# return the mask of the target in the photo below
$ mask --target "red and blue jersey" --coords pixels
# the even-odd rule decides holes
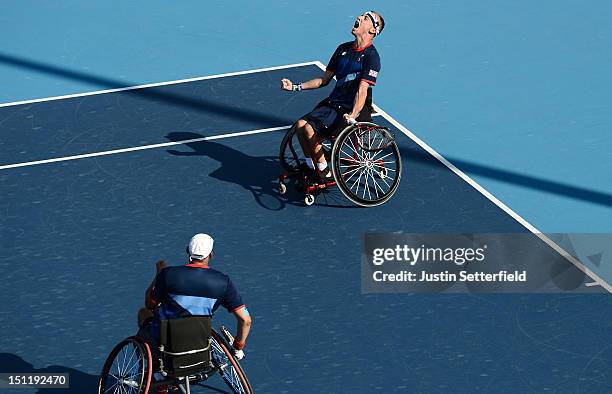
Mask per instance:
[[[156,303],[162,303],[157,312],[159,319],[169,319],[190,316],[212,316],[217,309],[221,306],[232,312],[245,307],[242,298],[230,278],[226,275],[214,269],[200,265],[192,264],[182,266],[170,267],[164,269],[157,275],[154,287],[151,295]]]
[[[337,80],[336,85],[329,97],[331,104],[343,106],[348,109],[353,107],[354,100],[356,95],[361,81],[365,81],[371,86],[375,85],[381,67],[379,54],[376,49],[371,43],[363,48],[356,48],[353,42],[347,42],[340,45],[333,54],[327,66],[327,71],[332,71],[335,75]],[[371,87],[368,91],[368,103],[371,103]]]

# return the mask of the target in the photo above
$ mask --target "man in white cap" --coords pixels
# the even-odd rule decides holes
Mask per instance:
[[[209,267],[209,262],[212,258],[214,241],[209,235],[200,233],[193,236],[187,248],[190,262],[182,266],[167,267],[165,261],[158,261],[156,265],[156,276],[146,292],[145,299],[145,307],[138,312],[138,323],[141,328],[141,334],[157,340],[159,329],[159,320],[177,318],[189,316],[212,316],[219,306],[223,306],[230,312],[234,314],[237,320],[237,331],[233,344],[235,357],[240,360],[244,355],[243,349],[252,323],[250,315],[242,299],[230,278],[221,272]]]

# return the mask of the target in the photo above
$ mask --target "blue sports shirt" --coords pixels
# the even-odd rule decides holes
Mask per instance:
[[[157,276],[153,290],[151,295],[155,303],[162,303],[157,313],[161,319],[169,319],[190,316],[212,316],[219,306],[225,307],[228,311],[233,312],[246,306],[230,278],[226,275],[214,269],[194,264],[188,264],[183,266],[168,267],[162,270]]]
[[[337,80],[336,85],[329,97],[331,104],[342,106],[349,109],[353,107],[354,100],[358,90],[360,81],[365,81],[371,86],[375,85],[381,67],[379,55],[374,45],[370,44],[362,48],[356,48],[353,42],[347,42],[338,46],[331,58],[327,66],[327,71],[332,71],[335,75]],[[367,103],[371,103],[371,87],[368,91],[368,99]]]

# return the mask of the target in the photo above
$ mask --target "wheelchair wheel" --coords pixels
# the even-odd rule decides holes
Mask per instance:
[[[219,370],[221,376],[233,393],[238,394],[252,394],[252,388],[243,370],[238,361],[234,358],[233,353],[226,341],[220,337],[220,335],[214,330],[212,331],[211,350],[212,362]]]
[[[119,393],[127,393],[144,394],[148,393],[151,381],[152,369],[152,358],[150,349],[147,343],[137,337],[130,337],[117,344],[107,358],[100,376],[98,394]]]
[[[339,188],[344,195],[355,204],[365,207],[371,207],[383,204],[396,192],[400,182],[402,165],[399,149],[388,129],[369,122],[361,122],[346,128],[340,133],[334,144],[331,157],[334,178]]]
[[[297,134],[295,129],[293,127],[287,131],[280,145],[279,158],[281,165],[287,172],[292,173],[298,172],[300,169],[300,163],[305,163],[305,157],[301,148]],[[330,141],[324,140],[320,142],[324,151],[325,155],[329,162],[331,155],[332,145]]]

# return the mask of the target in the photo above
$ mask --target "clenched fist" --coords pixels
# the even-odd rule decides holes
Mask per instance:
[[[281,80],[281,88],[282,90],[291,91],[293,90],[293,82],[286,78]]]

